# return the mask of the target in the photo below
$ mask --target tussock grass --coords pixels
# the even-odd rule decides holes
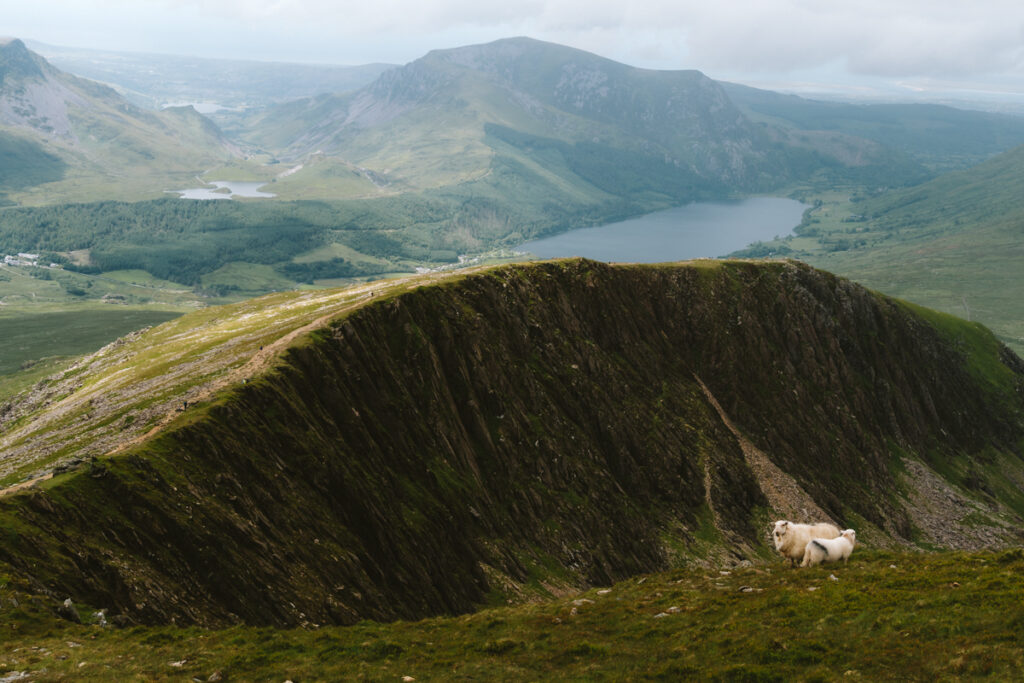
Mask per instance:
[[[218,671],[224,680],[398,680],[407,675],[418,680],[709,680],[780,681],[807,680],[1019,680],[1024,668],[1024,552],[989,553],[898,554],[859,549],[848,564],[791,570],[777,562],[720,570],[679,570],[627,580],[619,584],[543,602],[483,610],[474,614],[386,624],[363,622],[354,626],[279,630],[241,626],[222,630],[167,627],[122,629],[72,625],[53,616],[41,600],[20,597],[19,608],[11,608],[12,587],[0,588],[5,637],[0,646],[0,671],[28,671],[34,680],[205,680]],[[83,618],[89,622],[91,610],[82,607]]]

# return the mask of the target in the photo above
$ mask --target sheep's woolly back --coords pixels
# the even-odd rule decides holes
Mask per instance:
[[[811,538],[835,538],[841,535],[840,532],[836,526],[830,523],[817,523],[812,525],[809,525],[810,529]]]
[[[848,559],[855,545],[855,532],[851,529],[847,529],[837,538],[829,539],[819,538],[810,540],[806,546],[801,566],[814,566],[827,562],[836,562]]]

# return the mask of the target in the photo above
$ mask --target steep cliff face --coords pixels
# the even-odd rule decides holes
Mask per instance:
[[[994,544],[1015,538],[1006,521],[1020,523],[1021,486],[997,484],[1023,478],[1024,366],[978,327],[949,320],[937,328],[903,306],[829,275],[791,262],[616,267],[580,260],[496,269],[378,300],[317,330],[289,349],[275,369],[208,404],[189,409],[176,427],[120,456],[104,459],[44,490],[0,502],[0,563],[35,586],[147,622],[299,624],[416,617],[461,610],[523,591],[602,583],[679,562],[754,558],[766,555],[765,523],[775,515],[825,514],[841,524],[874,531],[879,542],[941,541],[921,527],[906,463],[923,468],[972,508]]]

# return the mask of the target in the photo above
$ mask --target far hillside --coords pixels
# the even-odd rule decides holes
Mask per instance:
[[[109,84],[134,103],[152,108],[185,103],[198,105],[206,114],[215,114],[223,110],[247,109],[325,93],[345,92],[364,86],[395,64],[367,64],[346,66],[203,58],[192,56],[107,51],[50,45],[29,41],[28,45],[58,68],[78,76]]]
[[[384,73],[377,81],[353,93],[312,98],[287,104],[251,119],[241,137],[286,159],[298,160],[314,152],[335,155],[373,170],[396,189],[436,187],[471,182],[484,189],[496,185],[491,176],[510,167],[517,176],[537,176],[548,184],[558,184],[569,199],[599,200],[602,193],[638,195],[635,201],[680,203],[703,197],[773,189],[827,165],[833,173],[868,177],[884,175],[888,184],[915,179],[922,171],[912,160],[865,139],[844,141],[858,149],[855,156],[839,152],[829,140],[795,144],[779,138],[779,129],[758,125],[737,108],[722,85],[697,71],[655,71],[635,68],[575,49],[522,37],[434,52],[403,67]]]
[[[210,168],[240,157],[239,149],[222,136],[217,127],[190,107],[174,107],[156,113],[131,104],[107,86],[62,72],[25,47],[24,42],[12,38],[0,43],[0,151],[5,155],[0,173],[0,204],[42,205],[76,200],[156,198],[167,190],[196,183],[195,176]]]
[[[744,253],[755,255],[777,254],[794,256],[852,278],[872,288],[988,325],[1012,348],[1024,353],[1024,240],[1020,240],[1024,217],[1024,145],[964,171],[948,173],[920,186],[883,193],[833,194],[810,211],[794,237],[781,243],[760,245]]]
[[[134,269],[208,293],[240,296],[293,286],[377,276],[456,263],[459,257],[512,248],[530,239],[700,200],[732,198],[758,192],[781,192],[799,182],[885,187],[917,182],[930,174],[914,157],[867,138],[822,131],[794,134],[792,128],[753,120],[734,104],[724,86],[696,71],[655,71],[639,69],[559,45],[521,38],[433,52],[403,67],[385,71],[374,82],[347,94],[327,94],[292,102],[246,117],[241,135],[251,158],[220,160],[201,179],[259,181],[276,198],[199,204],[178,199],[145,203],[83,202],[39,209],[13,209],[0,215],[0,250],[45,252],[69,269],[88,274]],[[31,176],[47,179],[65,172],[62,158],[39,157]],[[32,150],[12,140],[10,148],[26,159]]]
[[[329,92],[237,114],[227,134],[190,106],[151,111],[131,104],[109,87],[59,71],[16,39],[3,45],[0,150],[10,162],[0,172],[0,255],[39,253],[44,266],[2,270],[0,303],[9,314],[45,306],[50,312],[85,306],[169,306],[179,311],[280,290],[344,285],[473,262],[508,261],[523,241],[703,200],[725,200],[758,194],[792,194],[812,202],[834,191],[868,197],[921,183],[943,169],[984,159],[1024,136],[1024,120],[931,107],[857,107],[819,103],[718,83],[696,70],[658,71],[639,69],[575,49],[524,37],[431,52],[405,66],[357,75],[363,85],[345,93]],[[212,182],[246,181],[273,198],[232,198],[226,187],[215,202],[178,199],[166,191],[193,188]],[[298,89],[341,86],[326,70],[285,70]],[[975,317],[1001,329],[998,316],[960,295]],[[859,243],[844,236],[819,245],[835,252]],[[958,310],[946,302],[927,299],[945,310]],[[1000,332],[1010,344],[1022,334]],[[787,245],[793,253],[818,247]],[[239,74],[239,88],[253,85]]]
[[[1024,143],[1024,117],[968,110],[934,104],[860,104],[814,100],[723,82],[723,88],[740,108],[755,119],[778,125],[800,135],[812,130],[871,140],[913,157],[934,172],[965,168]]]

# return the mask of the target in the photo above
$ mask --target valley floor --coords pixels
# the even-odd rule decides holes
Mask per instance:
[[[385,624],[366,622],[350,627],[316,627],[294,630],[244,627],[216,630],[75,625],[52,615],[56,602],[23,595],[0,580],[0,681],[101,680],[417,680],[733,680],[754,681],[833,680],[1020,680],[1024,672],[1024,557],[1020,549],[999,553],[894,554],[868,550],[855,552],[849,564],[795,570],[778,563],[717,570],[689,569],[635,578],[619,584],[545,602],[488,609],[470,615]],[[90,610],[79,606],[84,622],[94,621]]]

